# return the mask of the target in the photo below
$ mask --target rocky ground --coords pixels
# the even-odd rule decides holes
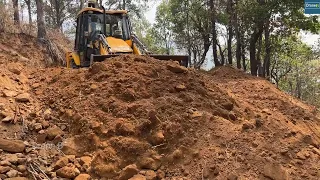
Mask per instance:
[[[166,179],[170,180],[223,179],[233,180],[240,179],[320,179],[320,122],[317,109],[302,102],[280,91],[272,84],[262,79],[253,77],[230,67],[221,67],[208,72],[200,72],[182,67],[173,62],[161,62],[151,58],[131,56],[120,56],[101,63],[97,63],[88,69],[45,68],[44,60],[47,56],[44,50],[30,37],[23,35],[7,35],[1,40],[0,51],[0,179],[18,180],[31,179],[74,179],[78,180],[89,179],[154,180]]]

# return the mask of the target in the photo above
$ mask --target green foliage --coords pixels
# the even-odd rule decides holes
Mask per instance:
[[[275,50],[272,57],[272,79],[276,82],[280,89],[284,90],[290,94],[308,102],[315,105],[320,106],[320,95],[319,97],[320,89],[320,72],[319,74],[320,65],[319,60],[313,60],[314,51],[310,47],[305,44],[296,36],[292,36],[282,39],[278,38],[274,43],[275,45]]]

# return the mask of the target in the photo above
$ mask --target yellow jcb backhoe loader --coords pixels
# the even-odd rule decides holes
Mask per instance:
[[[76,35],[75,39],[74,52],[66,52],[66,61],[67,67],[72,68],[89,67],[94,62],[98,62],[103,61],[111,57],[117,56],[121,54],[132,54],[149,56],[161,60],[171,60],[178,61],[183,66],[188,67],[189,56],[169,55],[157,55],[151,54],[143,44],[132,32],[131,24],[126,10],[107,10],[101,5],[98,7],[97,3],[90,0],[87,7],[86,7],[79,12],[77,18]]]

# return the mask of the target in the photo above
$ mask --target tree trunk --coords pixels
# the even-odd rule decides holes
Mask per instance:
[[[241,45],[242,47],[241,42],[241,36],[239,28],[239,21],[238,16],[238,12],[236,9],[234,18],[235,24],[235,31],[237,44],[236,47],[236,54],[237,68],[240,69],[241,69]],[[238,1],[236,0],[236,6]]]
[[[263,71],[264,71],[263,69],[261,56],[262,46],[262,34],[261,34],[258,41],[258,49],[257,56],[258,72],[258,76],[261,77],[263,76]]]
[[[229,16],[228,29],[227,27],[228,31],[228,39],[227,43],[228,49],[228,63],[231,64],[232,64],[232,44],[233,32],[232,25],[233,11],[232,13],[233,9],[231,8],[233,8],[232,4],[233,4],[232,0],[228,0],[227,5],[227,12]]]
[[[84,6],[84,0],[80,0],[80,10],[82,10]]]
[[[265,26],[265,49],[266,53],[264,61],[264,77],[269,77],[270,75],[270,63],[271,49],[270,36],[269,21],[268,21]]]
[[[263,30],[263,24],[260,23],[254,31],[251,36],[250,41],[250,48],[249,46],[250,54],[250,67],[251,73],[253,76],[257,76],[258,67],[258,63],[256,59],[256,43],[261,35]]]
[[[14,23],[15,25],[19,25],[20,24],[19,11],[19,5],[18,0],[12,0],[14,12]]]
[[[29,23],[31,26],[32,22],[32,17],[31,4],[31,0],[25,0],[25,2],[27,6],[28,12]]]
[[[217,39],[216,24],[215,25],[216,21],[216,17],[215,10],[214,0],[211,0],[209,1],[211,14],[212,31],[212,38],[213,38],[212,42],[213,54],[213,58],[215,66],[221,66],[220,62],[219,62],[217,54]]]
[[[46,32],[44,20],[43,2],[43,1],[44,0],[34,0],[36,1],[37,11],[37,23],[38,31],[37,35],[38,39],[42,39],[46,38]]]
[[[221,58],[221,62],[220,60],[221,64],[222,65],[226,64],[225,63],[224,50],[223,52],[221,46],[218,42],[217,46],[218,45]]]

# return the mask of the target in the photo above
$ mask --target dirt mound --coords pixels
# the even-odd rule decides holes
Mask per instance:
[[[9,62],[16,62],[20,63],[29,68],[36,67],[44,67],[45,65],[45,59],[49,56],[45,55],[47,54],[46,49],[37,43],[36,38],[33,37],[29,35],[23,34],[18,34],[0,33],[0,63],[2,64],[6,64]]]
[[[63,124],[66,132],[63,150],[65,154],[72,154],[80,157],[86,155],[92,156],[91,168],[85,172],[89,173],[93,176],[115,179],[123,177],[131,177],[139,172],[141,176],[152,177],[155,173],[157,178],[169,178],[185,177],[189,179],[235,179],[262,179],[266,177],[273,179],[285,179],[291,177],[315,179],[319,176],[319,137],[319,120],[312,108],[285,94],[276,89],[272,84],[261,79],[252,77],[232,68],[223,67],[208,73],[200,73],[194,70],[184,68],[173,62],[164,62],[145,57],[129,56],[130,55],[113,58],[101,63],[96,63],[89,69],[81,69],[75,70],[54,68],[38,70],[31,75],[31,84],[42,84],[33,88],[32,92],[43,105],[43,109],[49,109],[51,115],[47,118],[53,124]]]

